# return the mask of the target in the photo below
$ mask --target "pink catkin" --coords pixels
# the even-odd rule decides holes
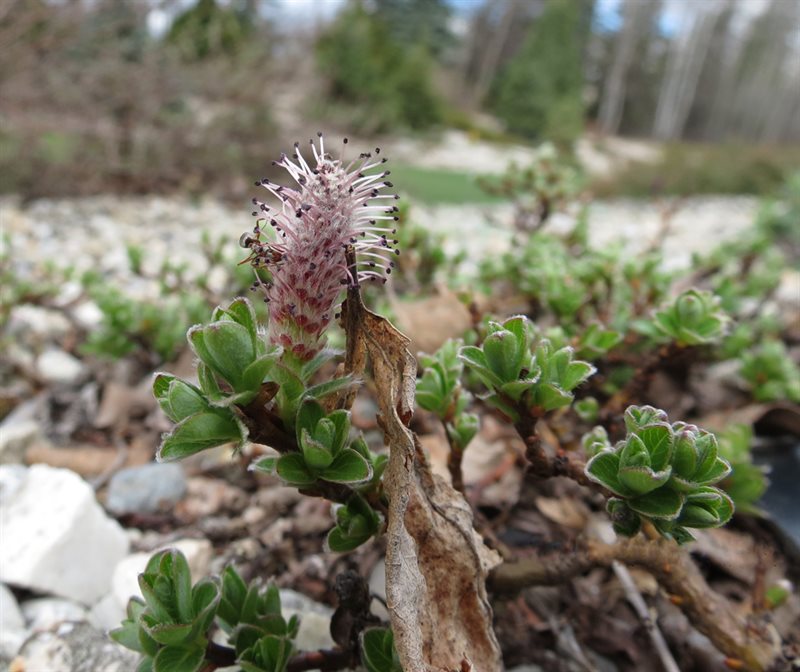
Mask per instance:
[[[269,283],[255,282],[254,288],[261,286],[266,294],[265,300],[269,305],[268,337],[271,343],[281,346],[300,360],[309,360],[324,347],[326,331],[345,287],[353,282],[345,260],[345,248],[351,244],[356,251],[358,282],[373,280],[385,281],[393,266],[392,255],[397,254],[394,225],[398,218],[393,194],[381,194],[382,189],[393,186],[386,178],[390,172],[380,169],[387,159],[374,159],[372,153],[365,153],[347,164],[325,152],[323,136],[319,134],[318,147],[311,141],[313,160],[305,161],[296,142],[292,161],[284,154],[274,163],[286,169],[297,185],[291,189],[265,179],[255,184],[265,188],[281,201],[281,209],[273,214],[271,208],[257,198],[252,201],[259,208],[252,214],[259,218],[252,234],[243,234],[241,244],[251,250],[250,262],[256,267],[267,267],[273,277]],[[265,229],[273,229],[268,241],[262,240]]]

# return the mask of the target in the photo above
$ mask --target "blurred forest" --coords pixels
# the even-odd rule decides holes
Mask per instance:
[[[0,190],[28,197],[117,191],[138,193],[183,190],[198,194],[212,186],[222,194],[239,196],[276,151],[278,138],[323,128],[360,137],[455,128],[489,141],[537,142],[548,138],[568,148],[587,132],[604,136],[631,136],[673,143],[716,143],[725,147],[718,160],[727,171],[732,155],[745,164],[749,173],[782,173],[785,147],[800,142],[800,3],[792,0],[328,0],[316,3],[296,0],[6,0],[0,3]]]

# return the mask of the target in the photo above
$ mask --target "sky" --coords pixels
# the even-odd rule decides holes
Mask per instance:
[[[270,15],[278,24],[290,24],[299,22],[305,25],[324,22],[334,16],[346,0],[273,0],[273,7],[270,11]],[[660,29],[667,38],[683,31],[702,5],[715,0],[665,0],[664,9],[660,21]],[[604,30],[612,32],[619,30],[622,24],[621,6],[624,0],[596,0],[595,19],[596,25]],[[749,22],[764,9],[768,0],[738,0],[737,5],[740,21],[745,24]],[[148,17],[148,23],[153,33],[160,36],[167,29],[171,20],[171,15],[163,10],[153,10]],[[446,0],[455,10],[468,14],[474,9],[483,4],[484,0]],[[179,0],[183,7],[191,5],[194,0]]]

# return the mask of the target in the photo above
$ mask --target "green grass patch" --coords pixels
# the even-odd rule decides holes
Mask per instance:
[[[771,195],[783,184],[786,176],[800,167],[800,147],[689,144],[684,142],[665,146],[661,160],[653,164],[634,162],[608,179],[597,179],[592,185],[592,191],[598,196],[625,196],[646,197],[664,195],[687,196],[697,194],[736,194]]]
[[[487,194],[478,186],[478,175],[469,173],[439,169],[432,169],[400,164],[389,164],[391,171],[391,180],[402,195],[407,195],[411,200],[433,205],[437,204],[494,203],[501,202],[502,199]]]

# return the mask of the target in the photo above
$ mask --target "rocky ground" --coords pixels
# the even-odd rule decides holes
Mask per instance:
[[[198,252],[204,231],[224,240],[232,256],[240,233],[250,226],[248,207],[231,208],[215,201],[104,196],[77,200],[42,200],[24,206],[12,198],[0,200],[4,265],[14,281],[55,282],[55,291],[44,305],[22,302],[4,307],[3,364],[9,378],[3,382],[3,420],[0,426],[0,620],[0,668],[21,672],[121,672],[132,669],[132,656],[109,642],[102,632],[119,624],[127,599],[139,591],[135,580],[153,549],[177,545],[187,556],[196,578],[218,570],[228,561],[247,562],[250,570],[278,576],[285,607],[304,614],[299,646],[311,649],[333,645],[328,630],[331,576],[355,564],[379,594],[382,572],[379,550],[364,549],[345,559],[323,555],[321,541],[332,523],[328,504],[300,497],[296,491],[259,480],[220,451],[179,465],[150,463],[159,434],[168,427],[149,394],[149,378],[133,374],[128,363],[110,363],[82,357],[75,344],[100,324],[101,311],[84,293],[77,279],[84,271],[99,271],[108,282],[139,298],[157,297],[159,284],[155,278],[164,261],[187,264],[187,283],[204,276],[212,292],[225,288],[229,273]],[[753,199],[701,197],[684,200],[669,218],[672,204],[606,200],[592,205],[590,236],[597,246],[623,240],[635,251],[663,241],[671,264],[687,267],[692,253],[704,251],[750,227],[759,204]],[[415,207],[412,218],[446,236],[447,252],[467,252],[466,275],[481,255],[502,252],[510,243],[509,208],[492,207],[492,222],[480,207]],[[484,495],[496,502],[519,493],[513,471],[508,482],[499,482]],[[506,459],[507,449],[480,451],[496,463],[472,465],[468,483]],[[355,407],[356,425],[375,433],[374,409],[366,399]],[[131,245],[143,248],[142,273],[131,273],[127,249]],[[552,521],[558,523],[568,514],[553,499]],[[192,371],[186,357],[169,365],[173,371]],[[484,440],[493,445],[504,442],[490,426]],[[561,215],[553,226],[567,226],[569,215]],[[44,266],[72,271],[44,271]],[[788,278],[790,292],[798,279]]]

